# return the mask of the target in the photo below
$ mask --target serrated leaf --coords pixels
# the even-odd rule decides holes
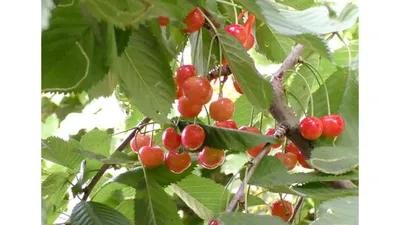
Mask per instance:
[[[213,148],[226,150],[237,151],[244,151],[251,148],[264,144],[268,142],[273,143],[277,143],[280,141],[275,138],[271,136],[267,136],[262,134],[258,134],[236,130],[216,127],[207,125],[200,123],[195,123],[202,127],[206,134],[206,137],[204,141],[204,146],[212,147]],[[179,128],[183,130],[185,126],[193,123],[191,122],[180,120],[178,124]]]
[[[291,37],[295,41],[300,43],[306,47],[318,53],[323,57],[324,57],[329,60],[332,61],[332,54],[330,49],[329,49],[327,41],[321,37],[318,36],[314,34],[302,34],[304,35],[299,35]]]
[[[359,165],[358,151],[358,147],[346,147],[338,146],[332,147],[326,146],[328,147],[319,147],[314,149],[312,153],[311,158],[309,161],[312,166],[317,169],[325,173],[332,174],[341,174],[346,172]]]
[[[343,197],[353,195],[358,195],[358,188],[348,189],[335,189],[323,183],[319,183],[315,182],[316,183],[303,184],[305,185],[291,187],[283,186],[268,188],[268,191],[278,193],[285,193],[293,195],[311,198],[321,200],[326,200],[339,197]]]
[[[104,155],[104,156],[108,156],[110,155],[111,145],[111,137],[107,132],[100,130],[92,130],[82,136],[81,143],[82,148],[88,151]]]
[[[117,51],[117,55],[119,58],[124,51],[128,44],[129,40],[129,38],[132,34],[132,29],[130,28],[123,30],[116,27],[114,28],[115,34],[116,43]]]
[[[358,179],[358,173],[352,172],[347,173],[339,176],[329,175],[319,172],[300,173],[290,174],[287,171],[287,167],[278,159],[274,156],[265,156],[261,161],[250,180],[249,183],[266,188],[274,186],[289,185],[297,183],[305,183],[323,181],[354,180]]]
[[[250,161],[250,157],[245,153],[243,152],[239,152],[241,153],[231,154],[227,155],[224,162],[221,166],[221,172],[227,174],[225,175],[233,174],[237,173],[242,166],[249,161]]]
[[[56,137],[50,137],[43,141],[45,145],[42,145],[42,158],[74,170],[78,168],[83,158],[81,155],[75,152],[75,150],[81,148],[80,143],[72,139],[71,138],[68,142]]]
[[[79,203],[73,208],[71,216],[71,223],[75,225],[131,225],[128,219],[116,210],[106,205],[100,203],[94,202],[83,202],[85,201]]]
[[[90,17],[83,14],[80,7],[80,2],[77,1],[69,7],[58,7],[53,10],[49,29],[42,32],[42,90],[47,91],[70,92],[79,92],[88,89],[104,78],[108,71],[111,61],[115,57],[115,53],[111,51],[115,44],[114,33],[110,31],[110,26],[104,23],[99,24]]]
[[[348,67],[349,61],[349,53],[346,47],[347,46],[344,46],[334,51],[333,55],[334,61],[337,66],[342,67]],[[359,44],[358,40],[354,40],[347,43],[347,45],[349,48],[352,59],[350,60],[353,60],[359,53]]]
[[[81,149],[76,149],[75,152],[77,152],[83,156],[91,160],[95,160],[102,163],[107,164],[131,164],[136,163],[139,161],[137,159],[124,153],[120,152],[115,152],[109,157],[104,156],[104,155]]]
[[[279,225],[288,225],[283,220],[278,217],[273,216],[263,215],[252,214],[246,213],[235,212],[233,213],[223,213],[217,217],[215,219],[222,225],[241,225],[258,224]]]
[[[279,1],[279,3],[292,7],[295,9],[299,10],[303,10],[315,5],[315,4],[314,0],[282,0],[284,1]]]
[[[54,132],[58,129],[59,125],[59,120],[56,113],[53,113],[53,114],[47,117],[44,123],[42,121],[41,126],[41,138],[44,139],[48,138],[49,137],[54,134]]]
[[[272,30],[268,25],[264,23],[260,20],[256,20],[256,28],[255,32],[256,38],[256,51],[264,55],[273,62],[283,62],[287,56],[290,52],[293,44],[294,43],[291,39]]]
[[[272,102],[272,88],[268,80],[263,77],[256,69],[249,55],[244,48],[237,39],[223,29],[218,29],[218,39],[222,47],[223,52],[224,56],[227,60],[229,67],[242,90],[243,90],[244,94],[253,105],[262,111],[267,112]]]
[[[202,76],[206,74],[207,70],[207,59],[203,58],[208,56],[208,52],[203,52],[203,41],[202,34],[203,29],[200,29],[199,31],[192,34],[189,39],[191,48],[191,53],[192,63],[195,68],[196,68],[196,72]]]
[[[330,200],[325,202],[320,205],[317,213],[318,217],[316,220],[311,223],[311,225],[322,225],[329,224],[334,225],[347,224],[351,225],[359,224],[358,219],[358,206],[359,198],[354,196],[339,198]]]
[[[108,206],[112,207],[116,207],[124,201],[124,200],[128,197],[123,194],[123,189],[128,188],[132,190],[134,194],[135,190],[134,188],[118,183],[111,183],[109,184],[103,184],[96,192],[91,194],[91,200],[97,202],[108,205]],[[131,198],[135,195],[129,197],[130,199]]]
[[[233,117],[230,119],[234,120],[239,128],[242,126],[246,126],[250,124],[251,116],[251,112],[253,107],[246,97],[242,94],[240,97],[236,99],[234,103],[235,105],[235,109]],[[254,111],[253,116],[256,117],[256,116],[260,111],[254,107]]]
[[[111,72],[109,72],[104,79],[99,82],[89,89],[87,93],[88,93],[89,99],[92,100],[101,97],[108,97],[112,95],[117,85],[118,81],[118,77],[115,73]]]
[[[129,221],[130,221],[131,225],[135,225],[135,217],[134,219],[135,213],[134,200],[130,199],[129,200],[125,200],[120,203],[115,209],[125,216]]]
[[[159,123],[169,123],[167,116],[170,111],[176,95],[176,88],[172,76],[172,72],[168,62],[163,54],[158,54],[159,44],[152,34],[145,28],[141,27],[140,32],[135,30],[130,38],[128,45],[123,54],[118,58],[116,69],[119,75],[121,88],[130,102],[136,106],[141,112]]]
[[[138,190],[135,197],[135,212],[136,224],[145,225],[182,225],[182,222],[178,216],[177,209],[175,204],[158,183],[151,179],[147,179],[146,184],[146,188]]]

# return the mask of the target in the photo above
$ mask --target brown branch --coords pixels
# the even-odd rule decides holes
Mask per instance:
[[[85,187],[83,191],[84,195],[82,198],[82,201],[86,201],[88,198],[92,190],[97,183],[107,170],[108,169],[113,165],[109,164],[104,164],[92,179],[89,184]],[[126,139],[119,145],[115,151],[117,151],[121,152],[130,142],[136,135],[137,133],[143,125],[147,124],[151,119],[147,117],[143,119],[142,119],[132,131]]]
[[[304,199],[303,197],[299,197],[299,199],[297,203],[293,212],[293,215],[292,216],[288,222],[290,224],[292,224],[294,220],[299,209],[300,209]]]

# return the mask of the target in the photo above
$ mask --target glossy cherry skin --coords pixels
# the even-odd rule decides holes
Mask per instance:
[[[181,137],[173,128],[169,127],[163,133],[162,138],[162,142],[165,148],[169,151],[177,151],[181,145]]]
[[[140,159],[144,167],[149,168],[153,168],[158,166],[162,164],[164,160],[164,153],[162,149],[158,146],[144,146],[139,149],[139,153]]]
[[[161,27],[162,26],[167,26],[170,22],[168,17],[160,16],[159,18],[158,16],[158,21]]]
[[[191,101],[186,97],[185,96],[181,96],[178,100],[178,104],[177,106],[178,110],[182,117],[190,118],[194,118],[195,117],[200,113],[202,109],[202,105],[196,104]]]
[[[303,168],[312,169],[312,168],[306,161],[300,150],[291,142],[287,145],[286,149],[286,153],[288,153],[289,152],[297,155],[297,159],[299,163]]]
[[[247,37],[246,42],[245,40],[244,46],[247,51],[251,49],[253,47],[254,43],[254,36],[251,34],[250,33]]]
[[[190,77],[195,77],[197,74],[195,67],[192,65],[185,65],[178,67],[176,73],[176,78],[175,76],[177,86],[182,86],[186,79],[187,79]]]
[[[142,147],[145,146],[150,146],[150,142],[151,138],[150,136],[143,135],[139,133],[137,133],[136,137],[133,138],[130,142],[131,149],[136,152]],[[155,145],[155,141],[153,139],[153,145]]]
[[[183,30],[186,33],[192,33],[200,29],[203,25],[205,21],[205,18],[198,8],[196,8],[190,12],[185,19],[184,22],[186,24],[187,28]]]
[[[244,44],[246,40],[247,34],[246,30],[243,25],[237,24],[233,24],[226,27],[225,30],[226,31],[232,35],[237,39],[239,40],[241,44]]]
[[[262,149],[264,145],[265,144],[261,144],[261,145],[255,147],[247,150],[246,153],[251,157],[256,157]],[[249,132],[261,134],[261,132],[259,128],[244,126],[243,126],[239,128],[240,131],[244,131]],[[265,154],[267,155],[270,151],[267,151]]]
[[[213,126],[224,128],[226,128],[238,130],[238,127],[235,121],[231,120],[228,120],[224,121],[215,121],[213,124]]]
[[[210,115],[211,118],[217,121],[225,121],[233,117],[235,107],[233,101],[228,98],[221,98],[217,100],[212,102],[209,107],[209,111]]]
[[[239,85],[237,81],[232,74],[232,77],[233,85],[235,89],[238,93],[243,94],[243,92]]]
[[[266,131],[265,135],[268,136],[273,136],[275,132],[275,129],[273,128],[268,128]],[[276,144],[272,144],[272,146],[270,147],[274,148],[278,148],[282,146],[282,143],[278,143]],[[283,138],[278,139],[281,140],[283,140]]]
[[[318,139],[321,135],[322,134],[323,126],[322,122],[319,118],[310,116],[305,118],[300,122],[299,130],[302,136],[306,139],[311,141],[314,140]]]
[[[198,154],[198,164],[207,169],[214,169],[221,165],[224,162],[225,158],[225,152],[222,150],[206,147],[204,147],[202,151]]]
[[[278,158],[278,159],[287,166],[289,171],[293,169],[296,166],[297,162],[297,155],[293,153],[289,152],[283,154],[280,152],[279,152],[274,155]]]
[[[189,154],[188,153],[184,153],[180,154],[176,152],[168,151],[166,154],[165,159],[165,163],[167,168],[172,172],[176,174],[179,174],[183,172],[191,166],[191,158]]]
[[[208,225],[219,225],[219,222],[216,220],[209,220],[207,224]]]
[[[195,150],[201,147],[205,139],[205,133],[203,129],[203,128],[198,125],[194,124],[192,124],[185,127],[182,132],[181,139],[183,147],[189,150]]]
[[[204,77],[190,77],[183,83],[182,87],[184,95],[185,96],[191,101],[196,104],[202,105],[206,104],[211,100],[213,92],[212,87],[208,79]]]
[[[284,206],[281,200],[277,200],[279,201],[275,201],[271,206],[271,214],[272,216],[276,216],[281,218],[286,222],[290,219],[293,214],[293,207],[291,203],[285,200],[283,200],[283,201],[285,205]],[[286,206],[287,211],[286,212],[285,207]]]
[[[345,128],[345,123],[343,119],[340,115],[327,115],[320,118],[322,122],[323,125],[322,136],[329,138],[335,137],[340,135],[342,133]]]

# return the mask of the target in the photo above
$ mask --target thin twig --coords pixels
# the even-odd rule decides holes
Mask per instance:
[[[297,202],[295,207],[293,213],[292,217],[290,218],[288,222],[290,223],[288,224],[292,224],[293,222],[296,217],[296,215],[298,211],[301,207],[302,203],[304,199],[303,197],[299,197],[299,198],[298,202]]]

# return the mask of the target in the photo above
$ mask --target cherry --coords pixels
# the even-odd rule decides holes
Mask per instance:
[[[243,25],[246,31],[247,35],[250,35],[251,33],[252,27],[255,21],[255,16],[252,14],[250,14],[244,25]]]
[[[345,127],[345,123],[343,119],[340,115],[327,115],[320,118],[322,122],[323,125],[322,136],[330,138],[338,136],[342,133]]]
[[[281,200],[277,200],[279,201],[275,201],[271,206],[271,214],[272,216],[276,216],[281,218],[286,222],[292,217],[293,213],[293,207],[291,203],[285,200],[283,200],[283,201],[285,205],[284,206]],[[286,212],[285,207],[286,206],[287,211]]]
[[[183,83],[182,87],[184,95],[185,96],[191,101],[195,104],[203,105],[207,103],[211,100],[213,92],[212,86],[211,85],[208,79],[204,77],[190,77]]]
[[[221,98],[217,100],[212,102],[209,107],[210,115],[211,118],[217,121],[225,121],[229,119],[233,116],[234,110],[234,105],[233,101],[228,98]]]
[[[266,131],[265,135],[268,136],[273,136],[275,132],[275,129],[273,128],[268,128]],[[281,147],[282,143],[278,143],[276,144],[272,144],[271,148],[272,147],[273,148],[277,148]],[[283,138],[278,139],[281,140],[283,140]]]
[[[170,22],[168,17],[160,16],[159,18],[158,16],[158,21],[161,27],[162,26],[167,26]]]
[[[187,126],[183,129],[181,138],[182,144],[186,149],[191,150],[195,150],[201,147],[205,139],[205,133],[203,129],[203,128],[198,125],[194,124],[192,124]]]
[[[254,43],[254,36],[252,34],[248,34],[247,38],[244,44],[244,46],[247,51],[249,50],[253,47]]]
[[[222,65],[225,66],[227,65],[227,60],[225,59],[222,60]]]
[[[293,153],[289,152],[283,154],[280,152],[279,152],[274,155],[278,158],[278,159],[287,166],[289,171],[293,169],[296,166],[297,162],[297,155]]]
[[[225,121],[215,121],[213,124],[213,126],[224,128],[234,129],[237,130],[238,128],[238,127],[235,121],[231,120],[227,120]]]
[[[253,158],[257,156],[258,154],[262,149],[264,145],[265,144],[262,144],[260,145],[247,150],[246,152],[249,156],[253,157]],[[241,131],[243,131],[248,132],[261,134],[261,132],[259,128],[250,127],[246,126],[243,126],[238,129]],[[267,155],[270,151],[267,151],[265,154]]]
[[[139,149],[139,153],[140,159],[144,167],[149,168],[157,167],[157,166],[161,165],[164,160],[164,153],[162,149],[158,146],[144,146]]]
[[[182,117],[190,118],[194,118],[195,117],[200,113],[202,109],[202,105],[196,104],[191,101],[186,97],[185,96],[181,96],[178,100],[178,104],[177,106],[178,110]]]
[[[169,151],[177,151],[181,145],[181,137],[173,128],[169,127],[163,133],[162,138],[162,142],[165,148]]]
[[[142,147],[145,146],[150,146],[150,142],[151,138],[150,136],[143,135],[139,133],[137,133],[136,136],[130,142],[131,149],[136,152]],[[155,145],[155,141],[153,139],[152,145]]]
[[[176,174],[179,174],[183,172],[191,166],[191,158],[189,154],[188,153],[184,153],[180,154],[177,152],[168,151],[166,154],[165,159],[165,164],[168,169],[172,172]]]
[[[210,220],[209,220],[207,224],[208,225],[219,225],[219,222],[216,220],[212,220],[214,219]]]
[[[304,118],[300,123],[299,130],[302,136],[306,139],[311,141],[314,140],[318,139],[321,136],[323,128],[323,125],[320,119],[312,116],[311,116]]]
[[[221,165],[224,162],[225,158],[225,152],[222,150],[212,148],[208,147],[204,147],[202,151],[198,154],[198,164],[207,169],[214,169]]]
[[[197,74],[195,67],[192,65],[184,65],[177,68],[175,80],[176,80],[177,86],[182,86],[186,79],[187,79],[190,77],[195,77]]]
[[[205,18],[198,8],[196,8],[190,12],[185,19],[184,22],[187,26],[187,28],[183,30],[186,33],[192,33],[200,29],[203,25],[205,21]]]
[[[294,142],[290,142],[287,146],[286,149],[286,153],[288,153],[289,152],[297,155],[297,159],[300,165],[305,168],[312,169],[312,167],[306,162],[305,158],[302,154],[300,150],[292,143]]]
[[[232,77],[233,85],[235,89],[238,93],[243,94],[243,92],[238,83],[232,74]]]
[[[183,96],[183,91],[181,87],[179,86],[177,86],[176,99],[178,99]]]
[[[240,41],[240,43],[244,44],[246,40],[247,34],[246,30],[243,25],[237,24],[233,24],[226,27],[225,30],[233,36]]]

